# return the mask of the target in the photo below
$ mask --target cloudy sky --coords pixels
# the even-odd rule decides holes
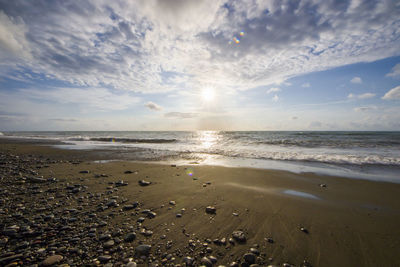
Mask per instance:
[[[126,1],[118,0],[42,1],[0,0],[0,130],[282,130],[400,130],[400,2],[396,0],[367,1],[357,0],[290,0],[203,1],[197,0],[148,0]]]

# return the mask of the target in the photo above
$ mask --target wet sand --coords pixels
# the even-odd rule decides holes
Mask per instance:
[[[261,266],[291,264],[297,266],[379,266],[400,266],[400,227],[400,184],[388,183],[318,175],[310,173],[296,174],[288,172],[243,168],[231,168],[211,166],[178,166],[120,161],[101,163],[93,162],[105,158],[101,153],[63,150],[48,147],[1,140],[0,151],[2,158],[2,172],[1,176],[2,198],[8,200],[0,202],[0,221],[3,232],[0,241],[7,237],[7,243],[0,242],[0,262],[10,264],[13,260],[1,261],[12,252],[22,255],[13,261],[23,265],[40,264],[52,254],[63,256],[57,263],[70,265],[95,264],[113,264],[117,266],[133,262],[143,266],[152,264],[183,265],[193,260],[193,266],[206,265],[216,259],[215,266],[222,265],[229,266],[233,261],[248,267],[254,254],[257,263]],[[72,226],[72,231],[61,231],[55,222],[35,219],[58,234],[52,239],[41,237],[46,241],[35,246],[36,237],[20,235],[7,236],[3,230],[13,225],[21,227],[40,214],[43,218],[49,213],[61,218],[74,216],[75,220],[61,220],[57,222]],[[99,236],[116,231],[120,230],[120,235],[110,235],[115,244],[110,247]],[[230,240],[233,232],[238,230],[244,232],[246,243]],[[151,245],[150,254],[138,252],[137,247],[141,244]],[[136,234],[135,240],[128,242],[123,239],[130,231]],[[216,207],[216,213],[205,213],[208,206]],[[34,183],[32,177],[43,177],[44,182]],[[245,261],[244,256],[252,247],[254,252]],[[152,182],[147,186],[138,185],[140,180]],[[24,241],[29,242],[24,249],[17,246]],[[86,242],[61,242],[70,241],[76,237]],[[93,234],[88,234],[93,227],[99,228]],[[100,227],[99,221],[106,221],[107,225]],[[141,217],[145,218],[141,224],[136,221]],[[82,254],[76,254],[73,249],[81,250]],[[40,205],[47,206],[48,210],[40,209]],[[156,215],[144,213],[148,209]],[[114,198],[116,203],[107,205]],[[80,189],[72,193],[74,186]],[[59,251],[53,248],[67,247]],[[11,215],[21,213],[23,217]],[[65,209],[74,209],[66,213]]]

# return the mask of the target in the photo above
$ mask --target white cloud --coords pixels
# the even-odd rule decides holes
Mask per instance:
[[[388,91],[382,98],[382,99],[387,100],[399,100],[400,98],[400,86],[396,86],[398,87],[395,87]]]
[[[355,99],[353,98],[362,99],[367,99],[372,98],[376,96],[376,94],[372,93],[366,93],[357,95],[352,93],[351,92],[348,96],[348,98],[352,98]]]
[[[279,99],[278,95],[275,94],[273,98],[271,99],[275,102],[277,102]]]
[[[27,32],[27,28],[23,21],[19,18],[11,18],[5,14],[1,9],[0,12],[0,59],[4,61],[4,60],[23,57],[30,57],[28,43],[25,37],[25,33]]]
[[[269,91],[268,89],[266,93],[269,94],[273,92],[277,92],[281,91],[281,89],[276,87],[272,88],[269,89]]]
[[[311,86],[310,83],[305,83],[300,86],[304,88],[309,88]]]
[[[9,51],[18,44],[23,47],[17,51],[29,51],[33,58],[18,65],[13,62],[4,62],[0,74],[7,77],[26,69],[40,75],[80,86],[105,87],[143,92],[163,92],[190,88],[197,90],[207,85],[222,91],[228,89],[241,90],[278,83],[298,75],[353,63],[373,61],[397,55],[400,41],[396,34],[400,26],[398,16],[400,8],[395,0],[378,3],[366,1],[350,5],[337,5],[335,1],[315,1],[311,0],[293,1],[272,0],[267,2],[257,1],[190,1],[176,0],[162,1],[158,0],[138,1],[100,1],[83,0],[75,3],[53,1],[31,2],[5,1],[2,6],[2,19],[0,24],[8,37],[0,42],[0,51]],[[239,44],[229,43],[240,31],[244,32]],[[168,78],[169,74],[185,78],[180,79]],[[18,30],[13,31],[12,25],[18,25]]]
[[[375,106],[363,106],[361,107],[355,107],[353,110],[356,112],[364,112],[372,110],[376,110],[378,108]]]
[[[359,77],[354,77],[349,81],[352,83],[357,84],[361,84],[362,83],[362,79]]]
[[[145,105],[146,107],[152,110],[156,110],[157,111],[162,110],[162,107],[155,103],[150,101],[151,102],[147,102]]]
[[[136,105],[140,99],[132,96],[128,93],[116,93],[104,88],[56,88],[51,90],[31,89],[22,89],[18,91],[24,95],[24,96],[41,102],[45,101],[49,101],[61,104],[70,104],[77,105],[83,109],[95,109],[101,111],[120,110],[124,110]]]
[[[399,77],[400,75],[400,63],[397,64],[392,68],[390,73],[386,74],[387,77]]]
[[[193,113],[177,112],[170,112],[163,115],[168,118],[183,118],[181,119],[192,118],[197,117],[198,115],[197,113]]]

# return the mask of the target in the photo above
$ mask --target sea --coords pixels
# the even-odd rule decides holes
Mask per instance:
[[[211,165],[233,167],[245,167],[265,169],[284,170],[299,173],[310,172],[320,174],[362,179],[400,183],[400,132],[307,131],[54,131],[42,132],[0,132],[0,138],[16,138],[58,142],[51,143],[56,147],[64,149],[112,151],[114,155],[120,153],[126,155],[128,160],[195,165]]]

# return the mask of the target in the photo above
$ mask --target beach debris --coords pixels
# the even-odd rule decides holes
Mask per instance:
[[[84,174],[88,174],[91,172],[88,170],[83,170],[78,173]]]
[[[206,213],[211,214],[216,214],[216,208],[213,206],[207,206],[206,209]]]
[[[151,182],[143,180],[139,180],[138,182],[140,186],[147,186],[151,184]]]
[[[309,231],[304,227],[300,227],[300,231],[302,231],[304,233],[309,234]]]
[[[237,230],[239,231],[234,231],[232,234],[233,239],[239,243],[245,243],[246,241],[246,237],[243,231],[241,231]]]

